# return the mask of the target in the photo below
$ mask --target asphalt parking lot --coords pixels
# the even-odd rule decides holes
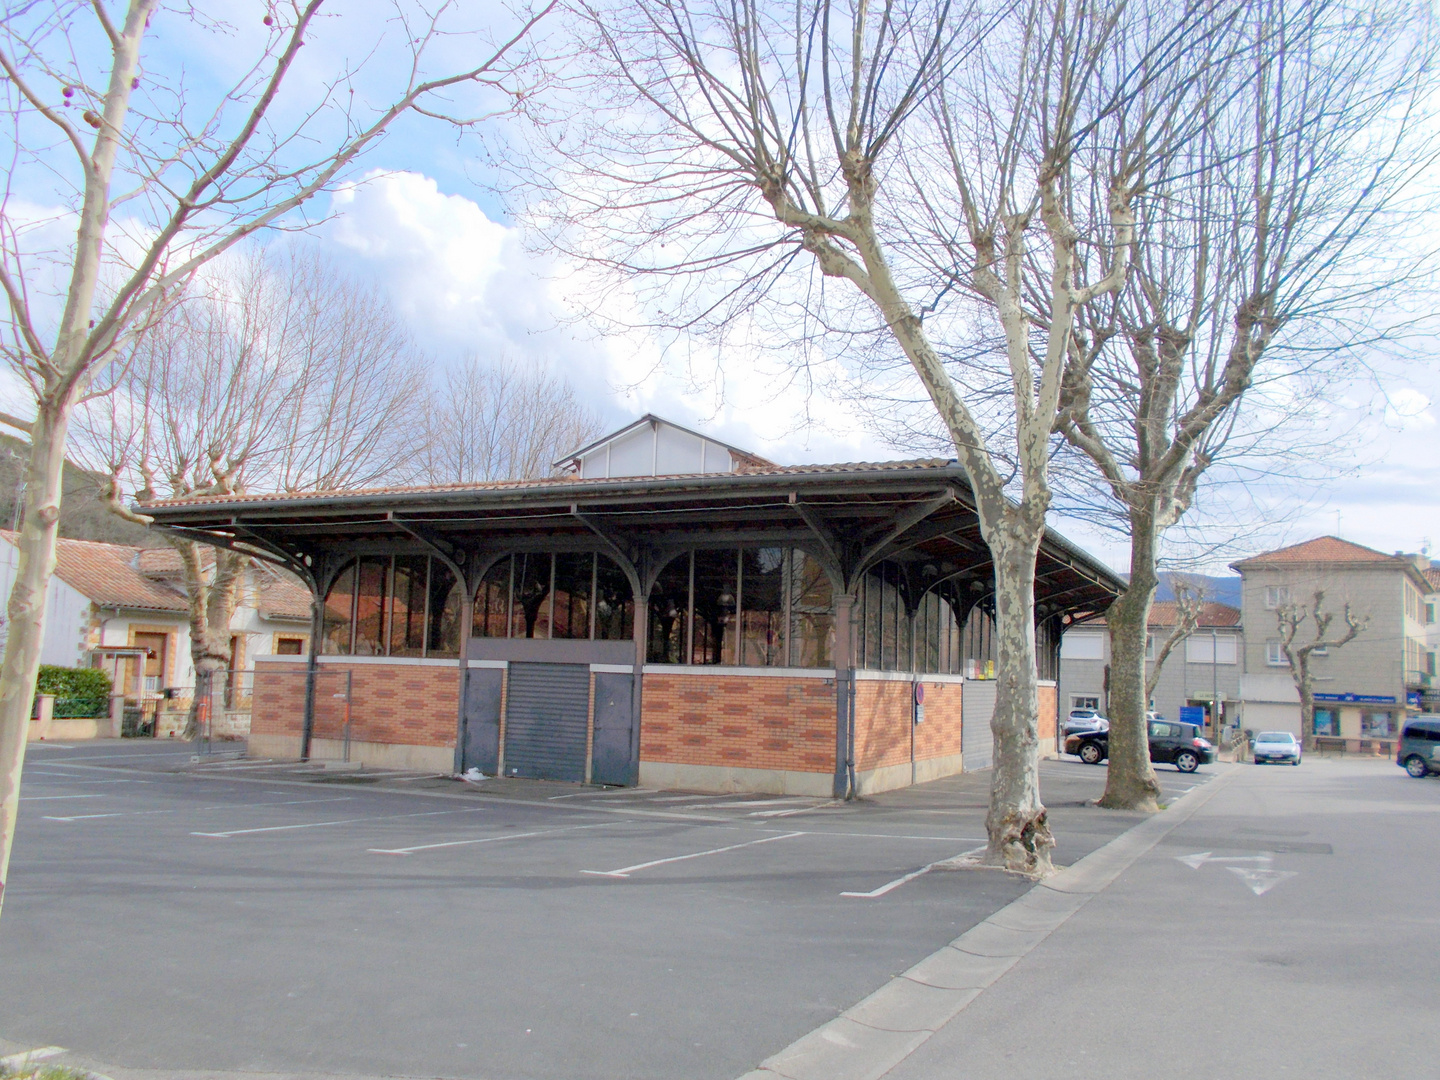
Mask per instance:
[[[672,1078],[728,1080],[836,1014],[1024,892],[1028,883],[996,872],[923,872],[929,864],[982,845],[988,773],[966,775],[854,803],[748,795],[708,796],[512,781],[475,784],[398,774],[363,776],[239,762],[194,765],[184,744],[106,743],[30,746],[0,940],[0,1038],[24,1045],[56,1044],[126,1068],[501,1078]],[[1075,861],[1139,820],[1085,805],[1102,790],[1105,771],[1066,760],[1041,765],[1062,865]],[[1206,780],[1213,766],[1194,776],[1159,770],[1171,798]]]

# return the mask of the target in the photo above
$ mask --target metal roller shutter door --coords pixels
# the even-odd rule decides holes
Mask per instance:
[[[587,664],[510,663],[507,689],[504,772],[511,776],[581,782],[585,779],[590,675]]]
[[[991,767],[993,763],[993,736],[990,726],[996,698],[996,684],[993,680],[965,681],[962,697],[962,741],[963,769],[968,772]]]

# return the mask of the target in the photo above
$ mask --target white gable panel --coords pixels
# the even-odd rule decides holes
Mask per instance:
[[[659,475],[689,474],[702,472],[702,439],[690,433],[665,424],[659,424],[657,433],[656,462],[655,472]]]
[[[608,475],[612,477],[654,475],[654,433],[649,426],[645,425],[609,444],[610,462]]]
[[[704,447],[704,459],[702,471],[708,473],[728,473],[734,471],[734,464],[731,452],[725,446],[706,440]]]

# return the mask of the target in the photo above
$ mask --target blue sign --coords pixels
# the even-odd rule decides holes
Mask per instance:
[[[1179,722],[1203,727],[1206,722],[1206,709],[1201,706],[1179,706]]]
[[[1317,701],[1357,704],[1395,704],[1395,696],[1356,694],[1352,693],[1336,694],[1315,693],[1312,698]]]
[[[1420,691],[1411,690],[1407,692],[1407,706],[1417,710],[1422,708],[1422,695]]]

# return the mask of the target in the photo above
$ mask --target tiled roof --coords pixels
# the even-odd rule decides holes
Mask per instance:
[[[184,570],[180,554],[174,547],[167,547],[139,549],[136,562],[137,569],[144,575],[159,578],[180,578],[183,574]],[[202,566],[207,567],[214,563],[215,552],[207,545],[199,545],[199,555]]]
[[[1381,563],[1394,561],[1397,557],[1333,536],[1324,536],[1306,542],[1249,557],[1231,565],[1235,567],[1255,565],[1298,563]]]
[[[1240,609],[1215,601],[1202,602],[1197,622],[1197,627],[1213,627],[1217,628],[1234,627],[1240,625],[1241,613]],[[1161,601],[1152,604],[1149,622],[1150,626],[1167,627],[1175,626],[1179,618],[1179,607],[1174,601]]]
[[[185,613],[189,609],[184,596],[174,589],[141,573],[136,565],[139,548],[99,542],[58,538],[56,576],[95,603],[104,606]],[[13,532],[0,530],[0,537],[14,545],[17,538]]]
[[[934,458],[884,462],[870,462],[787,466],[769,465],[744,466],[733,473],[693,473],[651,477],[581,478],[571,475],[529,479],[417,486],[374,487],[361,489],[197,496],[147,503],[147,508],[198,506],[216,504],[280,502],[389,495],[540,490],[554,486],[595,486],[692,479],[712,482],[734,476],[815,475],[934,469],[951,467],[955,462]]]
[[[1433,567],[1423,571],[1423,575],[1434,591],[1440,592],[1440,567]]]
[[[311,616],[311,595],[308,589],[296,579],[282,570],[267,564],[256,563],[258,574],[257,608],[261,618],[289,620],[309,620]]]

